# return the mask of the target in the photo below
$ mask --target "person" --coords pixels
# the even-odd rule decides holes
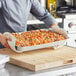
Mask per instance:
[[[0,43],[0,48],[4,48],[2,47],[4,46],[8,48],[10,48],[7,41],[9,41],[7,40],[11,41],[10,37],[7,36],[2,33],[7,32],[22,32],[27,31],[27,22],[29,14],[30,13],[31,13],[38,19],[42,21],[44,21],[44,23],[48,26],[45,26],[53,29],[53,30],[61,34],[66,35],[66,32],[57,25],[57,23],[51,14],[45,9],[41,6],[38,0],[1,0],[0,3],[1,3],[0,12],[0,39],[1,45]]]

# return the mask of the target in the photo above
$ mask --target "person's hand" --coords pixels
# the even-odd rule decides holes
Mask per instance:
[[[63,29],[58,26],[58,25],[55,25],[51,26],[51,27],[53,31],[65,36],[66,38],[67,36],[67,32]]]
[[[67,38],[68,38],[67,33],[64,29],[61,28],[57,25],[55,24],[51,26],[51,27],[53,31],[58,33],[66,37]],[[58,46],[55,46],[52,48],[56,49],[60,47],[62,47],[62,45]]]
[[[6,48],[10,48],[10,46],[9,46],[7,41],[9,40],[10,41],[12,40],[7,36],[0,33],[0,41],[4,47],[5,45]]]

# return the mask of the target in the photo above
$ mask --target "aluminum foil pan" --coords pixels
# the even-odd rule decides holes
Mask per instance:
[[[15,45],[16,40],[14,36],[10,33],[9,32],[5,32],[4,34],[10,36],[10,37],[12,41],[8,41],[8,43],[12,50],[16,52],[21,53],[27,51],[29,51],[39,49],[49,47],[60,47],[64,45],[67,39],[67,38],[64,40],[53,42],[48,43],[44,44],[37,45],[31,46],[22,47],[18,46]],[[44,28],[43,30],[45,30]],[[47,31],[47,30],[46,29],[46,31]],[[53,32],[54,32],[54,31],[53,30]]]

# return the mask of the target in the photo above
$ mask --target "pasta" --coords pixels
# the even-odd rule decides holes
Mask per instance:
[[[26,32],[22,32],[21,34],[17,33],[12,33],[12,34],[16,39],[16,46],[22,46],[20,47],[31,46],[38,45],[48,43],[58,41],[67,39],[65,37],[57,33],[51,32],[52,31],[47,31],[39,29],[40,30],[34,30]]]

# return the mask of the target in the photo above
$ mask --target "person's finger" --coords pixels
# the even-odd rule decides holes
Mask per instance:
[[[67,32],[63,30],[59,33],[62,35],[67,38],[68,38]]]
[[[5,45],[6,48],[10,49],[10,46],[9,45]]]
[[[6,36],[6,41],[5,39],[4,45],[6,48],[10,48],[10,47],[8,43],[9,38]]]
[[[55,28],[54,30],[55,32],[60,34],[67,38],[67,36],[68,38],[67,33],[64,29],[60,28]]]
[[[2,44],[3,45],[8,48],[10,48],[8,44],[8,40],[11,41],[11,39],[7,36],[0,33],[0,41]]]
[[[9,37],[10,36],[4,35],[5,36],[7,40],[11,41],[11,38]]]
[[[61,33],[64,35],[67,35],[67,32],[63,29],[61,29]]]
[[[10,47],[8,43],[4,43],[3,46],[7,47],[5,48],[10,48]]]

